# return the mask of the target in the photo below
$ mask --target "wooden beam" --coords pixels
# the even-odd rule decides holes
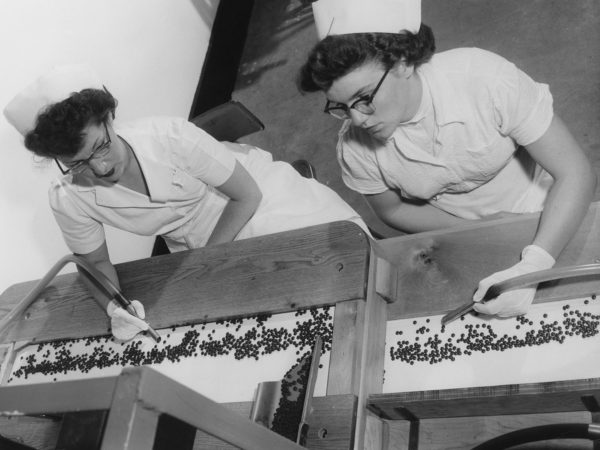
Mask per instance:
[[[354,300],[340,303],[336,305],[334,315],[332,346],[330,355],[326,395],[335,395],[352,393],[358,395],[360,384],[362,340],[362,330],[364,326],[364,320],[366,304],[364,300]]]
[[[327,224],[131,262],[116,265],[123,292],[127,298],[141,300],[145,306],[149,323],[156,329],[179,325],[266,313],[279,313],[302,308],[332,305],[340,301],[364,298],[370,243],[362,229],[352,222],[335,222]],[[108,317],[91,298],[76,274],[59,275],[22,316],[1,338],[0,342],[27,340],[41,341],[68,338],[76,338],[108,334]],[[14,305],[34,287],[35,281],[12,286],[0,296],[0,314]]]
[[[600,395],[600,379],[587,379],[514,385],[492,386],[386,394],[370,395],[368,402],[368,408],[377,415],[388,420],[406,420],[477,416],[532,414],[578,411],[587,410],[581,397]]]
[[[111,405],[111,400],[116,384],[116,377],[107,377],[82,380],[63,381],[51,383],[44,383],[14,386],[6,386],[0,387],[0,415],[8,415],[57,413],[109,409]]]
[[[337,395],[321,397],[315,397],[313,400],[313,408],[307,419],[309,426],[306,447],[315,450],[348,450],[353,448],[353,433],[356,424],[357,402],[357,397],[353,395],[348,394],[346,395]]]
[[[10,440],[19,442],[23,444],[38,450],[55,450],[57,441],[61,426],[61,417],[33,416],[0,416],[0,435]]]
[[[387,309],[387,303],[376,291],[376,282],[378,267],[381,260],[372,248],[371,253],[365,300],[349,301],[337,304],[334,317],[334,328],[328,378],[327,395],[352,394],[357,396],[357,417],[353,448],[362,449],[381,448],[382,443],[383,425],[378,419],[369,420],[368,413],[365,407],[368,395],[381,392],[383,381],[383,374]]]
[[[236,446],[249,450],[269,448],[288,450],[303,448],[290,441],[211,400],[149,367],[125,368],[119,377],[112,377],[21,386],[0,387],[0,415],[38,414],[110,409],[101,449],[152,448],[160,414],[167,414]]]
[[[360,368],[360,381],[357,406],[357,423],[354,433],[354,449],[359,450],[385,450],[387,429],[383,421],[376,417],[372,416],[366,407],[369,395],[382,392],[384,372],[386,327],[388,314],[388,306],[385,299],[377,293],[377,274],[380,269],[379,264],[383,262],[379,255],[379,247],[371,247],[370,263],[368,276],[365,311]]]
[[[408,450],[425,449],[429,450],[472,449],[485,442],[502,434],[534,426],[547,425],[561,423],[590,423],[589,413],[582,411],[577,412],[516,415],[509,415],[431,419],[415,422],[415,427],[408,421],[388,421],[392,444],[389,450]],[[580,450],[584,449],[591,450],[590,443],[580,440],[571,440],[547,441],[521,446],[520,450],[526,448],[540,450]]]
[[[193,426],[230,444],[249,450],[263,450],[269,448],[285,450],[299,450],[304,448],[261,426],[192,390],[155,370],[147,367],[124,368],[120,378],[106,428],[102,449],[151,448],[148,444],[148,435],[154,440],[155,420],[159,414],[167,414]]]
[[[497,271],[505,269],[518,262],[522,249],[532,241],[539,221],[539,214],[527,214],[519,217],[477,223],[436,231],[398,237],[378,241],[381,257],[398,270],[396,278],[389,274],[382,278],[379,283],[388,296],[395,295],[396,301],[388,306],[389,320],[427,315],[441,314],[466,303],[470,300],[480,280]],[[598,203],[593,203],[579,230],[557,260],[556,267],[600,262],[600,208]],[[585,296],[600,292],[600,279],[596,277],[582,277],[540,284],[535,302],[551,301]]]
[[[114,392],[101,448],[103,450],[152,449],[154,445],[157,426],[161,412],[161,408],[154,408],[150,405],[140,401],[141,393],[141,385],[145,381],[144,377],[148,370],[155,373],[153,369],[136,368],[133,370],[125,369],[118,378],[116,388]],[[162,375],[164,382],[163,386],[155,385],[154,389],[162,391],[169,391],[169,395],[174,395],[172,388],[173,381]],[[178,397],[175,401],[182,401]]]
[[[356,418],[356,396],[350,395],[328,395],[328,396],[313,397],[312,410],[307,419],[309,425],[306,447],[315,450],[347,450],[353,448],[353,434]],[[198,432],[194,448],[198,449],[203,448],[235,449],[220,440],[203,432]],[[225,403],[223,406],[245,417],[250,417],[252,402]]]

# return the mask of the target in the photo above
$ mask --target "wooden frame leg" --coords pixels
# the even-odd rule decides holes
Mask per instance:
[[[117,383],[113,396],[113,400],[106,427],[101,450],[124,450],[136,448],[153,449],[156,431],[159,419],[160,411],[144,407],[138,398],[138,389],[143,375],[141,371],[123,371]]]
[[[420,423],[419,419],[415,419],[410,421],[408,450],[418,450],[419,444]]]
[[[330,360],[327,395],[344,394],[354,394],[358,397],[356,427],[353,448],[363,450],[382,450],[387,440],[387,427],[384,421],[370,414],[366,408],[367,398],[370,394],[381,393],[383,382],[383,375],[386,327],[387,321],[387,303],[376,291],[377,258],[371,255],[365,300],[346,301],[336,304],[333,339]]]
[[[267,448],[275,448],[279,450],[301,450],[302,447],[235,412],[230,410],[154,369],[147,367],[125,368],[119,377],[115,389],[101,450],[153,449],[160,416],[166,415],[216,437],[229,444],[249,450],[263,450]]]

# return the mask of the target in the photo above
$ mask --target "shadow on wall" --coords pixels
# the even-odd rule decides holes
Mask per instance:
[[[237,76],[237,85],[247,87],[258,82],[264,74],[278,67],[286,65],[290,56],[288,55],[283,56],[279,50],[283,42],[292,40],[305,29],[313,26],[312,0],[283,1],[277,0],[275,1],[261,2],[260,8],[255,6],[251,20],[251,24],[262,24],[253,29],[252,39],[247,41],[244,50],[244,57]],[[272,60],[268,56],[276,56]]]

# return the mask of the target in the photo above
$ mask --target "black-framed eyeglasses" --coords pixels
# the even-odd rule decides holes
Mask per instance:
[[[61,163],[58,159],[54,158],[59,168],[64,175],[69,174],[75,174],[83,172],[88,168],[91,161],[95,159],[100,159],[106,156],[110,153],[112,143],[106,122],[107,120],[103,121],[106,137],[105,141],[94,150],[88,158],[70,163]]]
[[[342,120],[351,118],[350,109],[354,109],[363,114],[369,115],[375,113],[375,107],[373,103],[374,98],[390,70],[391,69],[387,69],[370,95],[362,96],[352,103],[349,107],[345,104],[341,103],[327,101],[324,112]]]

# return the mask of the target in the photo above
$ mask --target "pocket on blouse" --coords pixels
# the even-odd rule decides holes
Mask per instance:
[[[488,181],[501,171],[513,158],[517,150],[516,144],[509,138],[504,138],[500,136],[490,142],[483,144],[469,147],[465,149],[464,160],[461,165],[468,179],[483,181]]]

